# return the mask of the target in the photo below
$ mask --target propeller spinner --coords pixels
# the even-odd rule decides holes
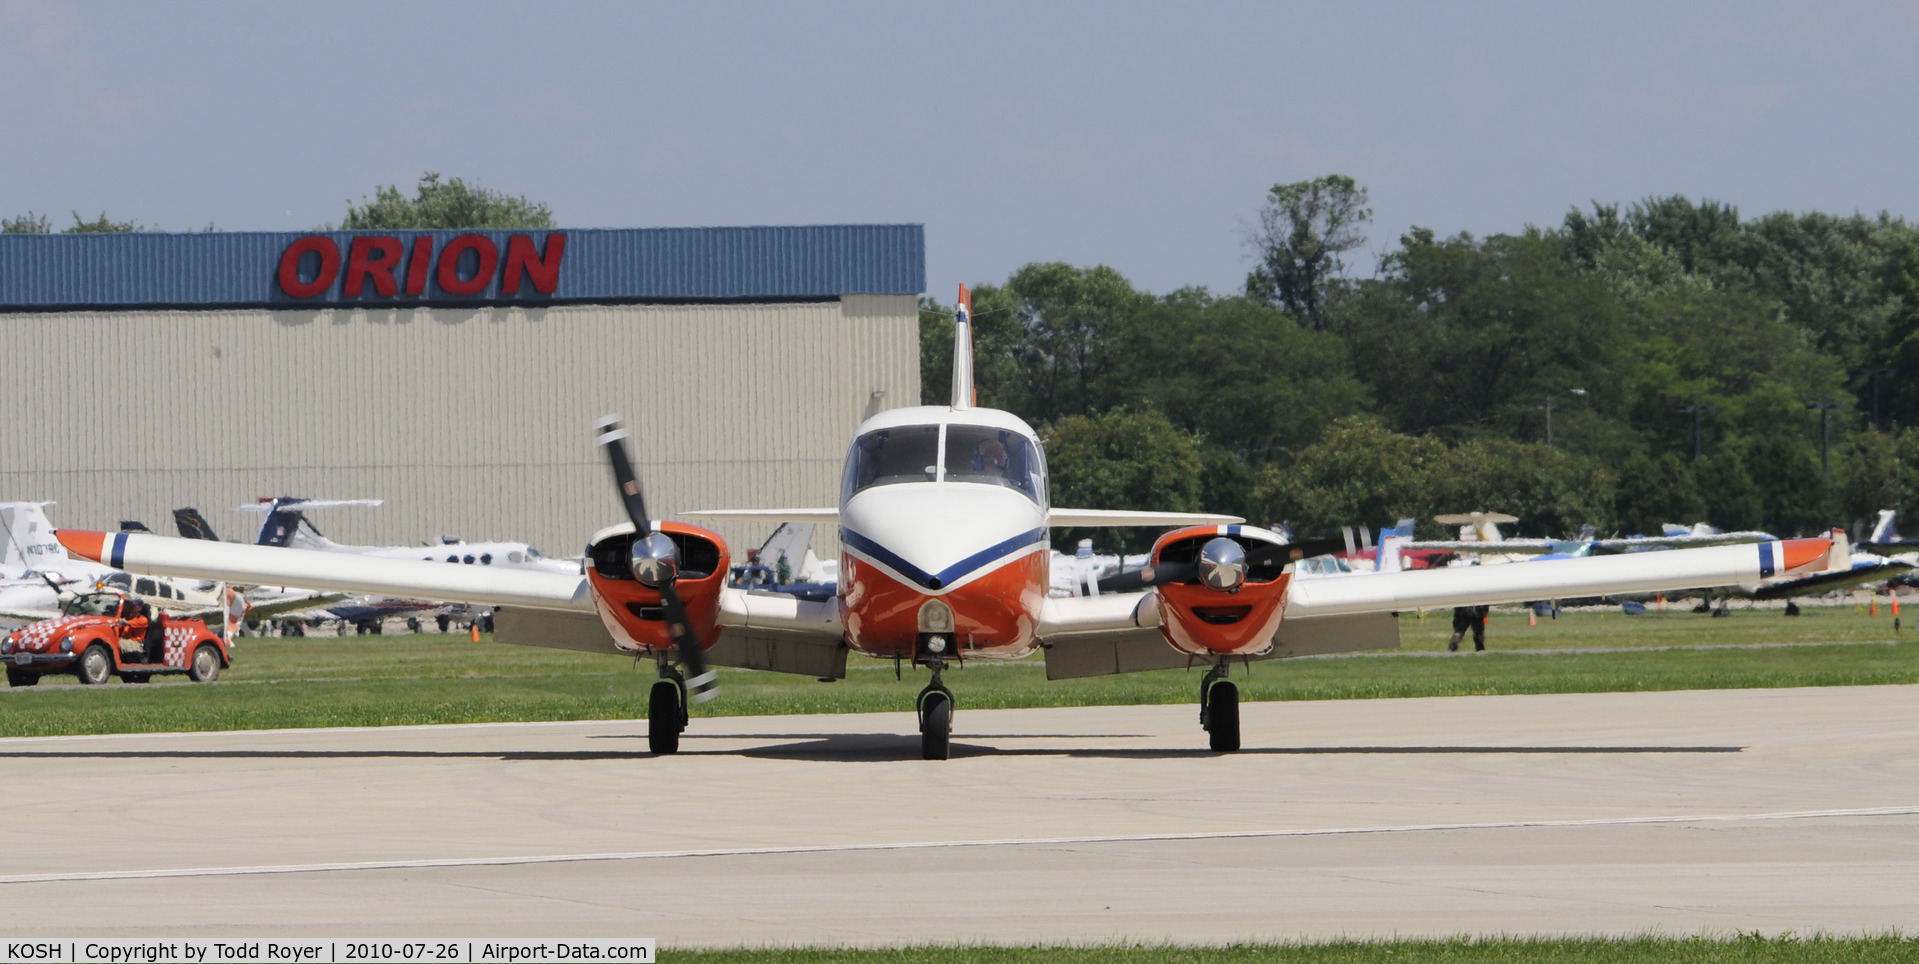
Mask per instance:
[[[675,588],[679,567],[677,548],[669,537],[653,529],[645,508],[642,491],[623,443],[630,436],[619,417],[609,415],[595,424],[599,431],[598,442],[606,451],[624,507],[636,530],[636,537],[631,550],[631,571],[637,581],[659,592],[669,635],[688,674],[687,685],[695,701],[709,700],[718,695],[716,675],[706,667],[700,646],[692,631],[685,608]]]

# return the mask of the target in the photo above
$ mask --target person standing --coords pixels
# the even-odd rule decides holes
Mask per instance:
[[[1448,652],[1456,652],[1466,632],[1471,631],[1476,652],[1482,652],[1486,649],[1484,643],[1486,622],[1490,607],[1485,605],[1455,607],[1453,611],[1453,633],[1448,645]]]

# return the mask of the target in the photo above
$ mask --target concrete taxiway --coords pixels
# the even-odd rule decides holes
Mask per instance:
[[[315,730],[0,740],[8,844],[0,849],[0,934],[7,936],[655,936],[663,949],[695,945],[1096,942],[1527,934],[1919,931],[1919,686],[1246,704],[1244,753],[1208,754],[1193,705],[968,712],[956,715],[954,760],[919,761],[910,714],[696,719],[677,757],[648,756],[643,721]]]

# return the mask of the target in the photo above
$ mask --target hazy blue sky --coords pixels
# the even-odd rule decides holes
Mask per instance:
[[[1239,287],[1250,265],[1244,234],[1268,186],[1336,171],[1353,175],[1372,192],[1375,251],[1413,224],[1480,234],[1558,222],[1570,205],[1678,192],[1736,203],[1747,216],[1777,209],[1919,213],[1918,4],[1612,3],[1574,12],[1558,4],[1007,3],[1003,4],[87,4],[0,0],[0,214],[100,212],[172,228],[294,230],[341,218],[345,201],[432,170],[547,202],[563,226],[652,226],[914,221],[927,225],[929,288],[946,300],[957,281],[998,281],[1029,260],[1110,264],[1147,289]]]

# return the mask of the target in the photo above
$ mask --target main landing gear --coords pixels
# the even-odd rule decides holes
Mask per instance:
[[[1236,685],[1228,679],[1229,658],[1222,657],[1202,680],[1200,720],[1204,729],[1208,731],[1210,748],[1217,752],[1232,752],[1241,748],[1238,690]]]
[[[659,672],[661,677],[650,689],[648,708],[648,749],[655,754],[670,754],[678,751],[681,734],[689,722],[687,688],[684,676],[671,662],[670,654],[663,651],[657,654]]]
[[[918,695],[916,702],[921,734],[922,758],[929,760],[944,760],[949,758],[952,714],[953,710],[953,694],[942,682],[943,659],[935,654],[924,661],[932,675],[931,681]]]

